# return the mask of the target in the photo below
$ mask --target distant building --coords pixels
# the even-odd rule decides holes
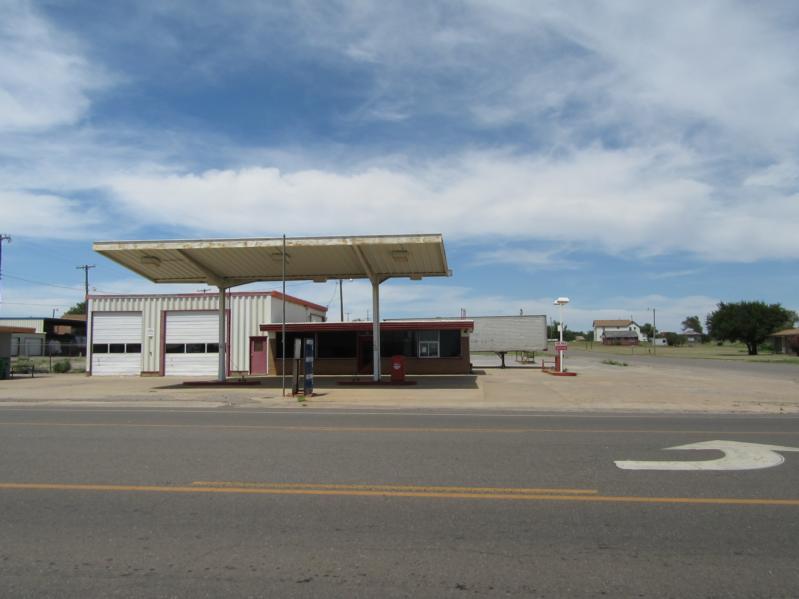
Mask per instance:
[[[607,331],[603,334],[602,341],[603,345],[623,345],[627,346],[638,345],[640,344],[639,336],[635,331],[623,330],[617,331]]]
[[[594,340],[605,344],[605,336],[609,333],[633,333],[636,339],[635,343],[630,342],[633,336],[626,334],[622,336],[616,335],[609,337],[609,339],[615,339],[610,344],[637,345],[647,340],[647,336],[642,333],[639,325],[631,320],[593,320]],[[628,339],[624,342],[618,341],[620,339]]]
[[[687,329],[682,331],[681,335],[685,336],[687,342],[691,344],[697,343],[701,343],[703,335],[700,333],[692,329]]]
[[[799,355],[799,328],[793,328],[780,331],[771,336],[773,343],[775,353],[786,354],[793,353]]]
[[[85,352],[86,334],[85,314],[78,317],[72,316],[59,318],[43,317],[6,317],[0,318],[0,325],[11,327],[20,327],[28,329],[33,329],[32,333],[17,334],[12,337],[12,355],[17,356],[66,355],[81,355]]]

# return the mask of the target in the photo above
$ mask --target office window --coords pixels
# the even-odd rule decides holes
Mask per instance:
[[[418,347],[418,356],[421,358],[436,358],[440,356],[439,349],[440,344],[439,339],[439,331],[420,331],[417,333]]]

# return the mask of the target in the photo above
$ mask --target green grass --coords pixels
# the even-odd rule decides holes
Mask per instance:
[[[604,364],[616,366],[620,366],[624,367],[628,366],[628,363],[620,361],[612,360],[613,359],[609,359],[601,361]]]
[[[19,363],[33,363],[36,373],[42,373],[51,372],[51,358],[38,356],[34,357],[14,357],[11,359],[12,365]],[[86,359],[83,357],[70,357],[52,356],[52,365],[65,360],[69,360],[70,364],[70,368],[69,373],[84,373],[86,366]]]
[[[751,362],[788,363],[799,365],[799,356],[780,354],[774,354],[768,345],[760,346],[758,356],[748,356],[746,345],[739,343],[725,343],[719,347],[715,342],[677,347],[663,347],[659,346],[653,349],[650,345],[632,346],[608,346],[593,342],[571,342],[568,347],[573,350],[587,351],[596,354],[619,356],[652,356],[668,358],[686,358],[745,361]]]

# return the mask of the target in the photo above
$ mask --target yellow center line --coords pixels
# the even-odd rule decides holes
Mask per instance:
[[[330,489],[339,490],[405,492],[433,493],[437,492],[460,493],[527,494],[525,495],[558,493],[563,494],[599,494],[596,489],[546,488],[470,487],[458,486],[379,485],[371,484],[327,484],[305,483],[281,483],[214,481],[193,481],[191,486],[204,487],[249,488],[280,489]]]
[[[40,483],[0,483],[0,490],[43,490],[168,493],[191,494],[196,493],[286,495],[388,497],[397,497],[531,501],[588,502],[620,503],[717,505],[768,506],[784,506],[799,507],[799,499],[735,498],[669,497],[579,495],[557,494],[475,493],[449,492],[381,491],[357,490],[265,488],[252,487],[174,486],[140,485],[79,484]]]
[[[269,431],[286,432],[319,432],[346,433],[350,432],[377,433],[489,433],[512,434],[537,433],[642,434],[753,435],[773,436],[778,435],[799,435],[799,431],[739,431],[656,429],[588,429],[566,428],[490,428],[468,427],[367,427],[345,426],[295,426],[273,425],[239,425],[144,423],[69,423],[47,422],[0,422],[0,426],[99,428],[142,428],[165,429],[201,429]]]

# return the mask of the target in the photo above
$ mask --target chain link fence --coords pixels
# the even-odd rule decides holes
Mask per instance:
[[[12,353],[10,363],[12,375],[43,373],[86,372],[86,352],[85,339],[71,337],[67,339],[20,338],[16,343],[12,343]]]

